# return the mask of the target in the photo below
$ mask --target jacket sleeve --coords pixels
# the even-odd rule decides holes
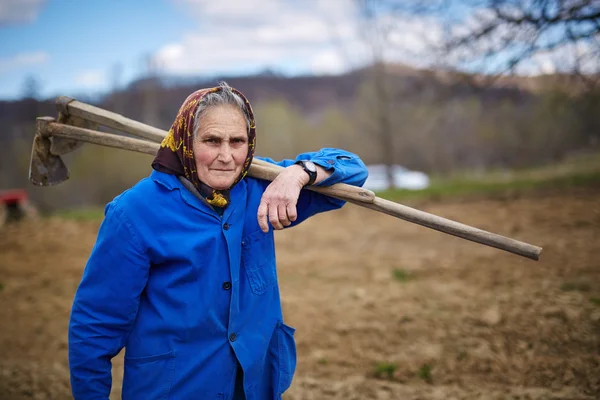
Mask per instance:
[[[113,202],[106,207],[105,218],[100,228],[97,240],[86,266],[72,306],[68,333],[69,347],[69,364],[73,397],[77,400],[101,399],[105,400],[109,398],[112,383],[111,372],[111,360],[123,348],[137,313],[140,296],[147,282],[150,262],[133,227],[117,203]]]
[[[357,155],[343,150],[330,148],[324,148],[316,152],[301,153],[294,159],[288,159],[276,162],[268,158],[256,157],[263,160],[283,167],[287,167],[294,164],[297,160],[309,160],[329,171],[333,171],[330,176],[315,186],[329,186],[338,183],[343,183],[355,186],[361,187],[367,179],[368,173],[367,169],[364,163]],[[308,190],[302,190],[297,205],[298,218],[291,226],[296,225],[313,215],[318,213],[341,208],[346,202]],[[265,189],[269,182],[264,181]]]

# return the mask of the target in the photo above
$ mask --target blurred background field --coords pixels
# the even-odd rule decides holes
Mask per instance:
[[[123,3],[90,1],[73,6],[59,0],[0,1],[0,189],[24,192],[37,212],[0,226],[0,399],[70,399],[66,333],[71,303],[108,201],[150,173],[151,156],[88,145],[63,157],[71,172],[69,180],[54,187],[34,187],[27,179],[36,116],[57,116],[55,97],[66,95],[165,130],[169,128],[181,103],[191,92],[224,80],[250,98],[257,120],[257,154],[279,160],[324,147],[338,147],[357,153],[368,165],[384,167],[378,178],[387,178],[388,165],[424,174],[428,184],[421,190],[404,190],[389,179],[377,195],[447,218],[543,247],[542,260],[535,262],[350,205],[276,234],[279,278],[286,321],[297,329],[298,370],[286,399],[600,399],[600,33],[600,6],[597,1],[457,0],[315,0],[292,2],[285,0],[133,0]],[[112,399],[119,399],[123,354],[114,359]]]
[[[411,195],[407,203],[429,212],[544,247],[541,260],[536,262],[456,238],[351,205],[335,212],[317,216],[294,229],[276,233],[279,278],[286,321],[297,329],[298,370],[286,399],[596,399],[600,393],[600,234],[600,184],[576,179],[575,184],[534,186],[445,195]],[[2,328],[0,332],[0,399],[70,399],[66,331],[72,298],[102,219],[101,207],[8,224],[0,233],[0,291]],[[113,359],[113,399],[119,399],[123,354]]]

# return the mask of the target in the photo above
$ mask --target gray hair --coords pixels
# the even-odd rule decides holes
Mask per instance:
[[[227,83],[222,81],[217,85],[221,90],[207,94],[201,100],[195,115],[194,118],[193,132],[194,138],[199,127],[199,121],[201,117],[210,107],[224,105],[231,105],[239,108],[246,121],[246,130],[248,134],[250,130],[250,117],[244,101],[237,93],[236,94]]]

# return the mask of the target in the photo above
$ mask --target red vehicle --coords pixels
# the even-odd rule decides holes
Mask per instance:
[[[4,223],[11,221],[19,220],[26,217],[31,217],[36,215],[35,208],[31,205],[27,191],[23,189],[13,189],[9,190],[0,190],[0,226],[4,225]]]

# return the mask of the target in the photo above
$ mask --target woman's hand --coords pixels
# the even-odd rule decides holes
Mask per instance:
[[[276,229],[280,230],[290,225],[297,217],[296,205],[301,190],[309,180],[308,174],[298,165],[291,165],[283,170],[268,186],[262,196],[257,215],[259,225],[264,233],[269,231],[268,221]]]

